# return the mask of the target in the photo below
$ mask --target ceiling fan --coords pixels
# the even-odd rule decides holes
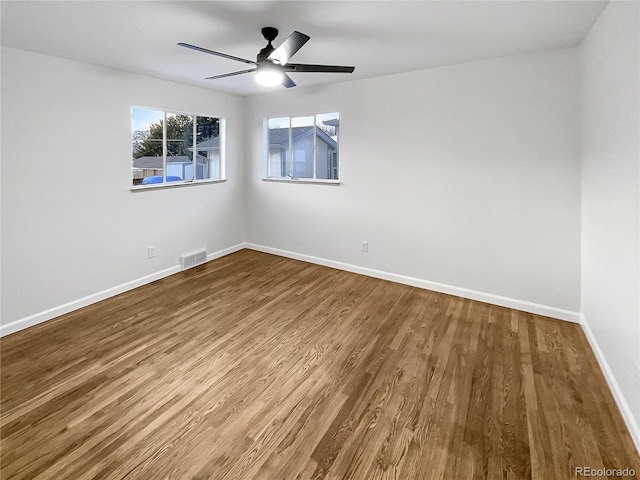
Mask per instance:
[[[178,43],[178,45],[198,51],[249,64],[255,65],[254,68],[208,77],[205,79],[216,79],[248,73],[256,72],[256,81],[265,86],[276,86],[281,84],[288,88],[297,86],[286,72],[309,72],[352,73],[356,67],[348,66],[318,65],[289,63],[290,58],[311,38],[295,30],[279,47],[274,48],[271,42],[278,36],[278,30],[273,27],[264,27],[261,31],[268,44],[258,53],[256,61],[249,60],[218,52],[186,43]]]

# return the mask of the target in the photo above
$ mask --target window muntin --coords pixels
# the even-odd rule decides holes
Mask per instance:
[[[267,178],[278,178],[322,180],[339,180],[338,147],[339,112],[321,114],[285,117],[272,117],[265,120],[266,140],[265,152],[266,172]]]
[[[179,113],[134,107],[132,111],[132,186],[175,183],[189,183],[210,180],[224,179],[224,119],[220,117],[185,113]]]

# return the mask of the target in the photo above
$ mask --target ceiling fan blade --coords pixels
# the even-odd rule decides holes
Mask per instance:
[[[285,65],[289,60],[310,38],[310,37],[298,31],[294,31],[288,38],[267,57],[268,60],[275,61],[281,65]]]
[[[289,63],[284,66],[284,70],[288,72],[315,72],[338,73],[352,73],[355,69],[355,67],[351,66],[318,65],[308,64],[297,64]]]
[[[214,51],[204,48],[181,42],[177,44],[179,46],[210,54],[218,56],[225,58],[242,62],[250,64],[257,64],[257,62],[241,58]]]
[[[205,79],[209,80],[210,79],[216,79],[233,76],[253,72],[257,70],[258,69],[254,68],[252,69],[248,69],[246,70],[233,72],[224,74],[207,77]]]
[[[296,86],[296,84],[285,72],[283,80],[282,85],[287,88],[291,88]]]

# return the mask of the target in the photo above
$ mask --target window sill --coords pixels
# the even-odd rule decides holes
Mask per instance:
[[[262,181],[267,182],[293,183],[308,184],[334,185],[335,186],[340,185],[340,180],[326,179],[309,179],[287,178],[271,177],[269,178],[262,178]]]
[[[131,187],[131,191],[139,191],[160,189],[180,187],[196,185],[208,184],[223,183],[227,181],[227,179],[211,179],[207,180],[189,181],[175,182],[171,182],[158,184],[140,185]]]

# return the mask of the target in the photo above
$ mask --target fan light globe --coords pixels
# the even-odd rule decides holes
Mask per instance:
[[[273,69],[262,69],[257,72],[255,77],[258,84],[268,87],[273,87],[281,84],[283,79],[283,75],[280,71]]]

